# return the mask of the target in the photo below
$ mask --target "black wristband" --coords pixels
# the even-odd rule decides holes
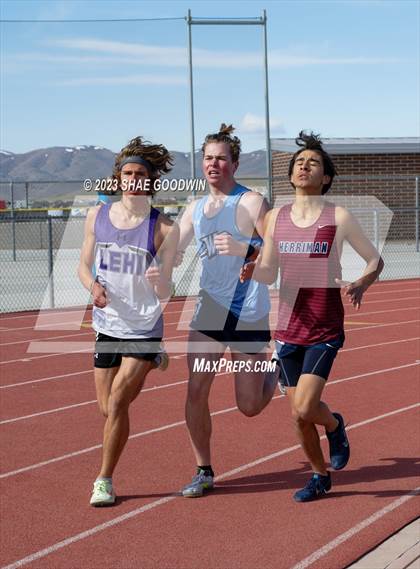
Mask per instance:
[[[255,253],[256,252],[256,248],[251,244],[249,244],[247,252],[245,258],[245,260],[249,260]]]

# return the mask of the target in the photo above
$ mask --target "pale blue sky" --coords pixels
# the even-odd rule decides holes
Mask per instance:
[[[1,0],[1,19],[183,18],[191,7],[193,17],[260,17],[264,8],[267,12],[268,25],[270,114],[272,137],[294,137],[301,128],[312,129],[327,137],[419,136],[419,2],[415,1],[244,1],[175,1],[166,2],[95,0]],[[49,146],[99,145],[116,151],[132,137],[140,134],[173,150],[190,151],[187,51],[187,27],[184,19],[173,21],[118,22],[106,23],[1,23],[2,76],[0,148],[18,153]],[[262,27],[195,26],[193,30],[196,142],[198,146],[206,133],[216,131],[221,121],[236,125],[245,151],[264,148],[263,113]]]

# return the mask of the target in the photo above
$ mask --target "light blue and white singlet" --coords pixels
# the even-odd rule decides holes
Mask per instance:
[[[239,279],[239,273],[244,261],[242,257],[227,255],[219,255],[214,244],[214,237],[221,233],[229,233],[233,239],[239,242],[261,247],[263,240],[259,238],[245,236],[239,231],[236,221],[237,206],[243,194],[252,190],[237,184],[225,200],[223,207],[215,216],[208,218],[203,211],[208,197],[203,198],[196,204],[193,214],[193,226],[199,254],[202,262],[202,273],[199,286],[205,291],[220,305],[230,310],[240,319],[249,322],[261,319],[269,313],[270,303],[267,285],[251,280],[241,283]]]

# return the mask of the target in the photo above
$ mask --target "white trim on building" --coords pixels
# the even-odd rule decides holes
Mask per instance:
[[[420,153],[420,137],[384,137],[382,138],[322,138],[324,148],[328,153],[333,155],[344,154],[405,154]],[[298,148],[293,138],[276,138],[271,140],[271,150],[276,151],[292,153],[296,152]]]

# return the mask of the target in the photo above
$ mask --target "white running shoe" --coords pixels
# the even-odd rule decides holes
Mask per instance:
[[[93,485],[93,489],[92,494],[90,501],[90,505],[97,507],[112,505],[115,503],[116,496],[111,483],[105,480],[96,480]]]
[[[281,395],[286,395],[286,387],[284,381],[282,377],[281,371],[279,371],[279,375],[278,384]],[[277,366],[280,368],[280,362],[277,351],[275,349],[271,357],[271,362],[275,361]]]

